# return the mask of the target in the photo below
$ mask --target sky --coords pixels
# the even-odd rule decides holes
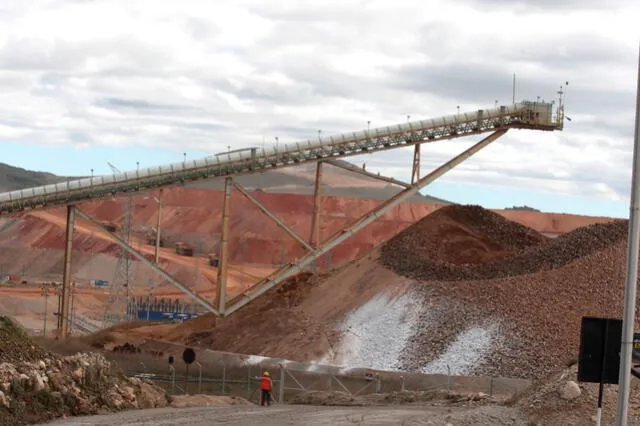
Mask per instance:
[[[620,217],[628,217],[638,60],[640,2],[633,0],[459,0],[455,2],[440,0],[269,0],[200,1],[94,0],[4,0],[0,2],[0,163],[65,175],[111,174],[107,161],[124,170],[167,163],[196,158],[231,149],[300,140],[365,129],[368,121],[375,127],[440,116],[512,103],[513,73],[516,77],[516,100],[557,100],[557,91],[567,80],[565,112],[570,118],[562,132],[514,130],[425,189],[426,193],[456,202],[495,208],[526,205],[546,211]],[[412,150],[401,149],[352,158],[355,163],[367,162],[367,169],[403,180],[410,180]],[[470,137],[425,145],[422,150],[422,170],[427,173],[482,138]]]

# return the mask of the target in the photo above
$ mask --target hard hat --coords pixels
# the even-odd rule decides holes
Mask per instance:
[[[263,375],[266,376],[270,376],[270,373],[267,371],[265,371]]]

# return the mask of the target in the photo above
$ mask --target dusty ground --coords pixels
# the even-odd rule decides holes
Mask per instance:
[[[499,407],[486,407],[471,410],[462,408],[426,407],[397,408],[385,407],[343,407],[273,406],[268,408],[256,406],[248,407],[243,406],[221,407],[198,407],[182,409],[160,409],[121,413],[115,415],[99,416],[77,418],[49,423],[53,425],[156,425],[182,425],[186,424],[195,426],[216,425],[228,425],[247,426],[254,425],[267,426],[298,425],[303,426],[312,425],[325,426],[360,425],[445,425],[452,421],[456,426],[473,425],[483,426],[518,425],[526,426],[525,422],[519,419],[518,410]],[[505,422],[498,420],[498,416],[509,419]]]

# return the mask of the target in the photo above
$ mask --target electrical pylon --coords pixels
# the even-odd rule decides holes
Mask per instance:
[[[132,259],[130,254],[125,250],[121,248],[119,255],[114,278],[112,283],[110,283],[108,300],[105,309],[103,321],[106,327],[131,319],[130,310],[130,302],[132,294]],[[133,213],[134,207],[132,195],[128,195],[123,205],[123,212],[120,223],[120,234],[122,239],[131,245],[133,222]],[[108,164],[114,174],[121,173],[119,169],[108,162]]]

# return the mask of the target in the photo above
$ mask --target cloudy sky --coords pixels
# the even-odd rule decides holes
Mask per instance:
[[[555,99],[561,84],[569,80],[566,112],[571,118],[563,132],[513,131],[429,188],[427,192],[453,201],[499,207],[525,204],[545,210],[627,217],[637,78],[640,4],[637,0],[380,0],[255,0],[214,1],[80,0],[1,0],[0,5],[0,162],[67,175],[110,173],[106,160],[124,170],[182,160],[184,151],[190,159],[233,148],[272,144],[276,135],[282,143],[324,135],[373,127],[448,114],[512,102],[512,74],[517,73],[516,100]],[[354,158],[354,162],[366,161],[369,169],[406,180],[410,177],[411,151],[401,150]],[[470,138],[436,144],[423,148],[423,170],[432,169],[479,139]]]

